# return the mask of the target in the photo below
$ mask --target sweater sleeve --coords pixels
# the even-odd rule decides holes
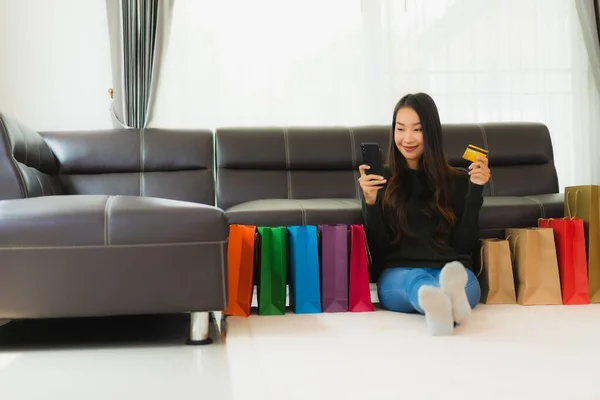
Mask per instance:
[[[383,267],[384,262],[391,240],[386,223],[384,221],[381,203],[378,195],[378,201],[373,205],[369,205],[362,201],[362,209],[365,231],[366,239],[372,259],[369,275],[371,279],[378,279]]]
[[[480,229],[479,226],[479,214],[483,201],[483,186],[471,183],[467,175],[467,181],[466,185],[460,185],[464,188],[463,190],[465,200],[462,215],[455,228],[453,233],[452,246],[457,253],[462,254],[471,254],[477,251],[479,244]]]
[[[384,258],[392,241],[387,224],[384,218],[382,204],[383,195],[385,188],[383,188],[378,192],[376,204],[371,205],[367,205],[363,197],[362,202],[362,212],[366,238],[373,260],[373,265],[374,269],[379,269]],[[389,171],[385,170],[384,175],[389,180]]]
[[[362,203],[362,210],[367,240],[372,251],[376,251],[380,254],[380,250],[387,248],[391,241],[388,231],[387,225],[385,223],[383,217],[383,213],[380,200],[378,195],[378,201],[373,205],[366,204],[363,198]]]

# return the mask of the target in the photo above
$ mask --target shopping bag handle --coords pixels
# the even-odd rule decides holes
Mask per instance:
[[[481,241],[480,254],[480,269],[477,275],[477,278],[479,278],[483,271],[484,265],[484,247],[485,243],[482,239]]]
[[[576,218],[577,212],[577,202],[578,198],[579,190],[575,190],[575,197],[574,202],[575,200],[575,205],[574,209],[575,213],[573,214],[572,215],[571,210],[569,198],[570,192],[566,193],[566,202],[568,217],[566,218],[572,219]]]
[[[510,243],[511,243],[510,240],[509,240],[512,235],[508,235],[506,238],[509,244],[509,248],[512,259],[512,261],[513,265],[516,258],[516,254],[517,246],[519,235],[515,235],[514,248],[515,249],[511,248]]]
[[[363,236],[365,244],[366,253],[367,253],[368,262],[368,266],[372,266],[372,257],[371,253],[367,239],[366,231],[364,228],[364,224],[363,226]],[[349,226],[348,232],[350,236],[351,234],[351,228]]]
[[[371,266],[372,266],[372,257],[370,249],[367,241],[366,234],[366,232],[364,236],[366,251],[367,251],[368,261],[368,265]]]

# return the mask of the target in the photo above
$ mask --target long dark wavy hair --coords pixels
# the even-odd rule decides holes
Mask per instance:
[[[449,165],[443,149],[442,129],[437,107],[433,99],[425,93],[408,94],[400,99],[394,109],[390,144],[387,161],[391,175],[383,196],[383,210],[398,241],[404,236],[413,236],[411,230],[408,225],[406,203],[410,194],[409,180],[407,176],[409,168],[406,159],[396,146],[394,138],[396,127],[396,116],[399,110],[406,107],[412,108],[419,116],[423,134],[424,152],[419,164],[419,169],[424,170],[427,179],[426,183],[430,190],[425,190],[421,202],[423,211],[430,216],[437,216],[438,221],[434,241],[438,246],[443,246],[443,236],[449,232],[456,222],[456,217],[451,206],[454,178],[459,171]]]

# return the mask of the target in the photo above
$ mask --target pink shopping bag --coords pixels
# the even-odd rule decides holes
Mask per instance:
[[[363,225],[350,225],[350,245],[349,298],[349,308],[351,312],[366,312],[375,311],[371,299],[366,239]]]

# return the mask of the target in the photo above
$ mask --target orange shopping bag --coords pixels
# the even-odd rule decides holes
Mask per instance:
[[[228,283],[228,303],[223,315],[248,317],[250,313],[254,284],[253,285],[255,245],[256,227],[252,226],[234,224],[230,226],[227,259]]]

